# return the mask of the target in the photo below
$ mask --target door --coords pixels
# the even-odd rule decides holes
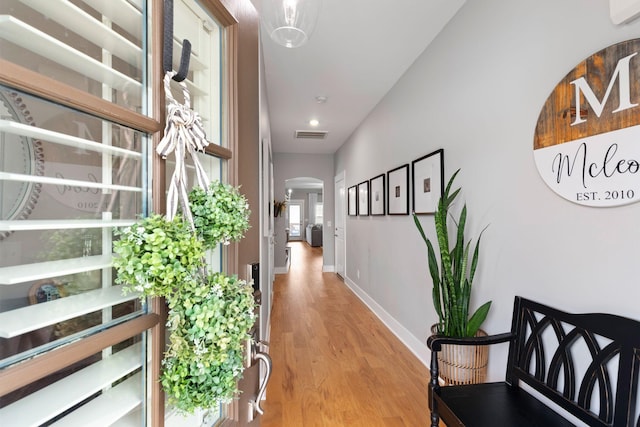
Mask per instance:
[[[287,209],[288,217],[289,239],[293,241],[298,240],[303,240],[304,236],[303,222],[304,208],[304,200],[290,200]]]
[[[335,248],[335,264],[336,272],[340,277],[345,278],[345,273],[346,258],[345,251],[345,224],[346,220],[345,201],[345,173],[342,172],[335,177],[335,230],[334,234]]]

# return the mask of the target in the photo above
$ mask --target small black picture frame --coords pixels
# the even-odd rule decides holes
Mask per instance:
[[[435,151],[417,159],[412,162],[412,174],[413,180],[412,191],[413,211],[417,214],[432,214],[437,210],[438,202],[444,190],[444,149],[439,149]]]
[[[348,198],[348,216],[358,216],[358,197],[357,186],[353,186],[349,187],[347,192]]]
[[[369,200],[370,202],[369,193],[369,182],[368,180],[358,184],[358,215],[363,216],[369,216]]]
[[[387,211],[389,215],[409,215],[409,199],[408,195],[409,177],[409,164],[405,164],[387,172]]]
[[[385,215],[386,211],[386,203],[385,180],[385,174],[382,174],[375,177],[370,180],[370,188],[369,192],[370,198],[370,214],[373,216]]]

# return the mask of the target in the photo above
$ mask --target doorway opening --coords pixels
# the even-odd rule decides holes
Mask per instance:
[[[287,205],[287,214],[286,223],[287,241],[306,241],[311,247],[322,247],[322,240],[324,220],[324,182],[319,179],[307,177],[298,177],[285,180],[285,190]]]

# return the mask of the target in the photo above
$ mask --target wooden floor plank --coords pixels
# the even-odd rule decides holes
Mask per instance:
[[[313,248],[302,242],[292,242],[292,263],[289,273],[276,276],[271,322],[270,355],[273,361],[273,373],[267,389],[267,399],[264,403],[265,414],[261,420],[261,427],[417,427],[430,425],[427,398],[428,370],[345,285],[336,274],[322,272],[322,248]]]

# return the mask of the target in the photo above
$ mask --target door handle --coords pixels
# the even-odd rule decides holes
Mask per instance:
[[[264,380],[260,387],[255,403],[255,409],[260,415],[264,414],[264,411],[261,406],[261,402],[266,392],[266,388],[268,383],[270,379],[272,368],[272,361],[269,355],[263,352],[259,352],[255,354],[255,359],[261,361],[265,364],[266,371]]]
[[[264,363],[266,368],[266,371],[263,383],[260,386],[255,400],[250,400],[248,403],[249,408],[248,419],[249,422],[255,420],[256,413],[260,415],[264,415],[264,411],[261,406],[261,402],[265,394],[267,385],[270,379],[272,368],[272,361],[269,355],[262,352],[258,352],[254,354],[253,359]]]

